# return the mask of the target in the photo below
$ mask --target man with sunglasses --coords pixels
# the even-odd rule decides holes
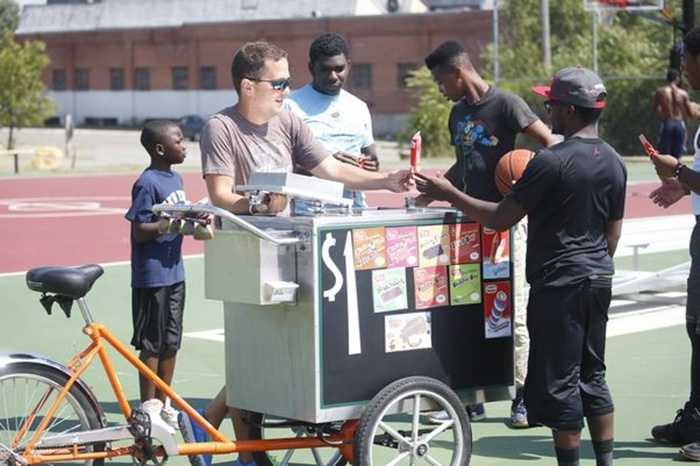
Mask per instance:
[[[582,419],[587,418],[597,466],[611,466],[613,459],[613,403],[606,383],[604,362],[606,327],[614,267],[612,258],[620,237],[625,198],[626,170],[619,153],[598,137],[597,123],[605,103],[606,89],[599,77],[592,71],[582,68],[567,68],[560,71],[549,86],[535,87],[533,91],[546,97],[553,132],[565,136],[563,142],[538,152],[528,165],[522,177],[500,202],[483,201],[465,194],[450,184],[445,178],[416,174],[417,188],[434,199],[446,200],[483,225],[499,230],[508,229],[528,214],[529,219],[527,269],[527,277],[531,287],[527,323],[531,341],[525,396],[530,420],[552,428],[558,466],[579,466]]]
[[[556,143],[557,139],[519,96],[490,86],[483,80],[473,66],[467,53],[458,42],[450,40],[441,44],[424,60],[442,94],[455,103],[451,111],[448,124],[450,133],[451,143],[455,146],[456,162],[445,174],[452,184],[471,196],[488,201],[496,202],[503,199],[494,182],[495,168],[501,157],[514,149],[517,135],[522,132],[536,143],[546,147]],[[514,228],[514,278],[517,288],[515,295],[516,306],[514,329],[516,397],[511,406],[511,426],[518,428],[529,427],[526,407],[522,397],[522,388],[526,379],[529,340],[525,323],[527,303],[527,284],[525,280],[525,241],[527,234],[527,223],[525,219]],[[485,418],[485,411],[482,404],[467,406],[472,422]],[[443,410],[428,417],[431,422],[443,422],[450,419]],[[427,205],[433,200],[423,194],[416,201],[417,205]]]
[[[265,205],[252,205],[245,196],[235,192],[235,186],[247,184],[250,174],[255,171],[270,172],[291,172],[297,164],[317,177],[342,182],[351,189],[386,189],[402,193],[413,185],[409,170],[393,172],[388,174],[364,170],[335,160],[315,139],[311,131],[296,114],[282,111],[284,99],[289,92],[291,81],[286,51],[270,43],[260,41],[246,43],[234,56],[231,69],[233,84],[239,96],[238,103],[212,116],[203,129],[200,141],[202,169],[210,199],[214,205],[238,214],[278,213],[287,210],[287,196],[272,194]],[[217,428],[227,413],[224,388],[202,413]],[[180,425],[186,441],[205,441],[205,432],[185,414],[181,412]],[[241,410],[232,408],[230,412],[237,440],[249,439],[248,425],[243,422]],[[211,461],[210,455],[193,455],[189,457],[192,466],[208,466]],[[255,465],[253,453],[241,452],[236,465]]]
[[[268,42],[251,42],[244,45],[235,55],[231,69],[233,83],[239,97],[238,103],[212,116],[203,129],[200,143],[202,158],[202,170],[212,204],[238,214],[273,213],[284,211],[287,205],[287,197],[273,194],[265,205],[251,205],[246,197],[235,192],[235,186],[246,184],[251,172],[291,172],[296,165],[321,178],[342,182],[350,189],[387,189],[398,193],[408,189],[410,182],[409,170],[386,173],[368,171],[343,163],[331,157],[300,118],[292,112],[283,112],[284,100],[288,93],[291,81],[286,51]]]
[[[312,77],[312,82],[293,92],[285,101],[285,107],[300,116],[311,129],[318,141],[339,161],[370,171],[378,171],[379,165],[373,137],[371,116],[367,104],[342,88],[350,72],[349,45],[343,37],[334,33],[326,33],[316,38],[310,46],[308,67]],[[363,192],[356,190],[346,190],[344,196],[354,200],[354,207],[362,208],[367,206]],[[295,213],[304,213],[310,210],[308,203],[296,200]],[[308,174],[302,169],[296,169],[298,173]]]

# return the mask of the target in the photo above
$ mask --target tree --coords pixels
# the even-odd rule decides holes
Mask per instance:
[[[650,20],[630,12],[617,12],[610,24],[598,24],[598,70],[608,89],[608,102],[599,126],[600,134],[621,153],[630,154],[642,153],[636,136],[643,131],[650,136],[656,132],[657,123],[650,111],[653,91],[661,82],[648,79],[649,75],[665,76],[668,65],[668,53],[673,43],[673,30],[670,26]],[[542,100],[531,93],[530,88],[535,84],[547,84],[552,78],[545,73],[540,46],[541,40],[541,27],[539,23],[540,0],[520,0],[516,2],[509,2],[503,12],[505,26],[500,51],[501,87],[519,94],[543,117]],[[584,11],[582,0],[559,0],[550,4],[552,57],[554,72],[564,67],[579,65],[592,68],[592,13]],[[488,48],[484,58],[485,63],[491,63],[492,49]],[[490,70],[486,70],[485,77],[491,78]]]
[[[26,126],[39,125],[55,111],[52,102],[44,95],[45,87],[40,78],[44,69],[49,63],[49,58],[45,52],[45,44],[40,41],[27,41],[22,44],[15,42],[13,33],[8,31],[0,37],[0,126],[5,126],[9,128],[9,135],[7,145],[8,150],[14,149],[14,129]]]
[[[618,12],[611,23],[598,25],[598,57],[599,73],[603,78],[608,89],[609,99],[600,124],[601,135],[621,153],[632,154],[642,153],[636,136],[642,131],[651,137],[656,133],[658,124],[650,111],[654,88],[661,84],[661,80],[648,79],[650,75],[665,76],[669,54],[675,36],[672,27],[629,12]],[[508,1],[502,12],[500,51],[499,61],[501,73],[499,87],[510,90],[523,97],[541,117],[545,117],[541,99],[529,90],[534,84],[548,84],[552,76],[545,71],[542,58],[541,41],[540,0]],[[550,24],[553,70],[579,65],[592,68],[592,14],[584,11],[582,0],[550,0]],[[415,74],[415,84],[411,86],[413,78],[409,78],[409,90],[419,101],[410,114],[411,131],[421,129],[424,138],[433,138],[436,151],[449,156],[447,124],[450,104],[441,96],[427,74],[422,76]],[[479,72],[488,80],[493,79],[491,67],[493,49],[488,45],[482,57],[486,65]],[[667,0],[666,4],[677,18],[681,17],[681,0]],[[425,150],[433,150],[432,144],[425,142]],[[431,136],[433,131],[442,135]]]
[[[410,72],[406,81],[408,92],[417,100],[417,104],[411,111],[409,115],[409,128],[398,136],[403,140],[409,141],[416,131],[421,130],[422,146],[422,156],[429,157],[435,157],[448,155],[452,152],[447,127],[449,114],[452,103],[441,94],[432,79],[430,73],[426,67],[421,67],[420,69]]]
[[[0,34],[4,33],[7,31],[15,31],[18,25],[19,17],[19,12],[20,10],[18,4],[13,0],[0,0]]]

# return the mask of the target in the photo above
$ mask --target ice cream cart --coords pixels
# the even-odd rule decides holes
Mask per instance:
[[[314,451],[315,464],[338,464],[353,457],[362,464],[387,464],[389,460],[374,459],[384,449],[395,449],[393,457],[443,455],[440,464],[468,464],[471,447],[471,432],[463,404],[510,399],[513,391],[513,291],[510,234],[481,227],[455,210],[443,208],[351,209],[342,199],[342,185],[288,174],[264,174],[240,189],[253,193],[275,192],[316,200],[317,213],[306,216],[235,216],[215,208],[209,208],[221,218],[213,239],[205,243],[205,297],[224,302],[227,404],[258,414],[250,415],[255,437],[270,438],[274,428],[291,429],[296,436],[320,436],[352,429],[355,443],[323,456]],[[446,409],[451,422],[440,427],[428,426],[424,412]],[[447,436],[448,451],[438,453],[434,444],[444,445]],[[327,208],[329,201],[342,207]]]

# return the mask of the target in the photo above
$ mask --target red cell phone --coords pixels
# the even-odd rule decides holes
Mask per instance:
[[[658,156],[660,154],[659,153],[642,133],[638,137],[639,140],[643,146],[645,150],[650,157]]]

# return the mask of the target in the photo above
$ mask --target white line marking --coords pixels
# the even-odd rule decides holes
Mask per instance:
[[[0,199],[0,206],[6,206],[9,213],[0,213],[0,219],[26,219],[72,217],[102,215],[123,215],[129,207],[103,206],[102,203],[130,203],[130,197],[118,196],[94,196],[84,197],[70,196],[68,197],[46,197],[26,198]]]

